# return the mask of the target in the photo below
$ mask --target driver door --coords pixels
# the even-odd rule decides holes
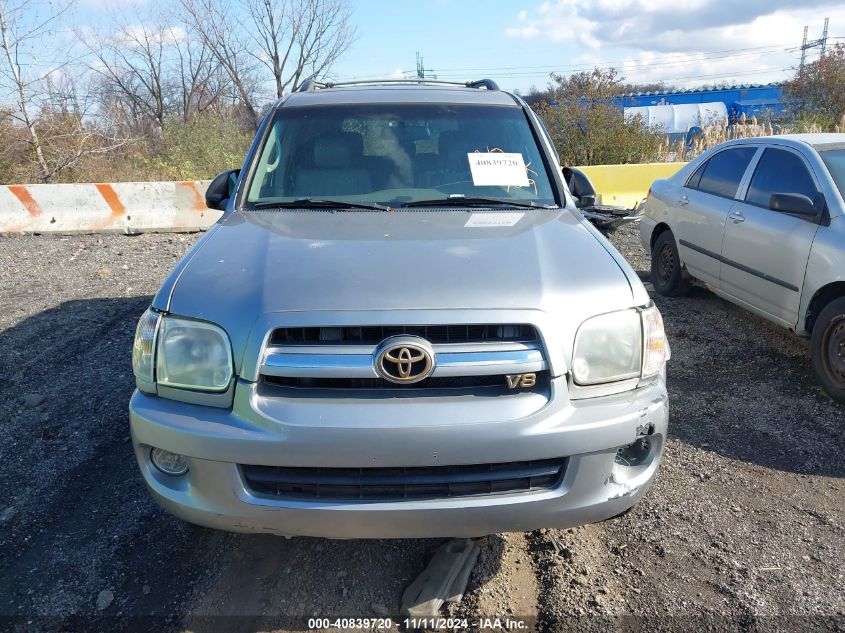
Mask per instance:
[[[819,226],[816,221],[769,209],[769,201],[773,193],[804,194],[813,201],[819,193],[817,181],[809,165],[799,152],[783,147],[767,147],[757,163],[744,196],[733,204],[726,223],[722,253],[721,290],[782,325],[791,327],[797,324],[802,285],[811,247]]]

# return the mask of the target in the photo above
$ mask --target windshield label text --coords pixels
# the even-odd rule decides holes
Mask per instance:
[[[515,186],[520,187],[529,186],[529,182],[525,163],[522,154],[518,153],[486,152],[467,153],[474,186]]]

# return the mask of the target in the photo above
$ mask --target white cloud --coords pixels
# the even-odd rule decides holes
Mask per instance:
[[[787,78],[798,63],[800,44],[804,25],[810,25],[810,37],[819,37],[825,15],[831,19],[831,37],[845,26],[845,7],[840,0],[808,0],[801,6],[789,0],[747,0],[727,6],[719,0],[557,0],[543,2],[530,11],[520,11],[505,32],[508,37],[577,43],[584,51],[568,64],[573,71],[577,64],[616,66],[628,81],[640,83],[662,81],[684,86],[725,81],[740,83],[761,83]]]
[[[516,25],[506,28],[506,35],[512,38],[531,39],[544,36],[556,41],[574,41],[582,46],[592,49],[600,48],[601,42],[593,35],[599,28],[599,23],[580,16],[579,9],[580,0],[562,0],[556,3],[545,2],[537,7],[537,17],[530,17],[526,11],[519,12],[516,17]]]

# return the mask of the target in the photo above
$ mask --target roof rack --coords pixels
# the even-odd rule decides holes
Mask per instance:
[[[484,79],[473,81],[460,82],[419,78],[362,80],[339,82],[321,82],[312,77],[304,81],[295,92],[308,92],[320,89],[346,86],[359,85],[402,84],[428,84],[451,85],[473,88],[486,88],[487,90],[498,91],[499,87],[496,82],[491,79]]]

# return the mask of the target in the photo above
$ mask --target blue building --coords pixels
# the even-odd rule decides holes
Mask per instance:
[[[767,114],[776,117],[784,113],[786,101],[781,83],[770,84],[752,84],[710,89],[694,89],[675,91],[639,93],[626,94],[614,98],[614,104],[621,108],[661,105],[673,105],[710,103],[720,101],[725,104],[730,122],[737,121],[744,113],[748,119],[753,116],[760,117]]]

